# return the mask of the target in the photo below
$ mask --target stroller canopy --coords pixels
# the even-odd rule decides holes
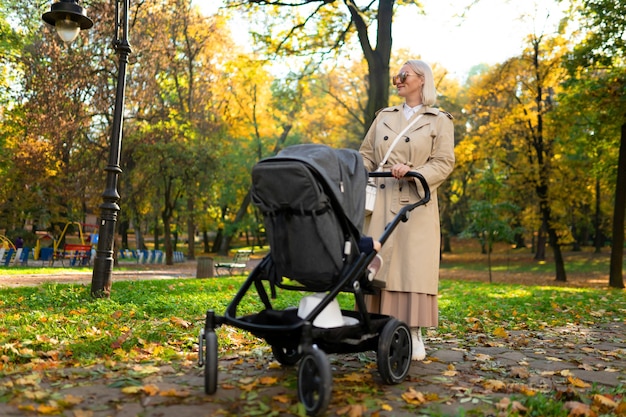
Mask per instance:
[[[302,161],[317,171],[332,192],[332,196],[342,207],[345,215],[360,232],[363,228],[364,216],[365,190],[368,174],[364,167],[362,158],[358,151],[351,149],[336,149],[320,144],[304,144],[287,147],[274,158],[284,158]]]
[[[356,150],[344,149],[334,149],[324,145],[304,144],[286,148],[276,156],[262,160],[252,169],[252,201],[263,213],[272,258],[279,276],[292,278],[311,288],[324,288],[336,281],[345,263],[351,261],[358,253],[357,247],[364,221],[365,190],[367,177],[362,158]],[[352,243],[352,252],[345,257],[344,246],[346,242]]]

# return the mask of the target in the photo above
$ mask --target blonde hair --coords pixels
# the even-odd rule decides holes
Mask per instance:
[[[414,60],[409,60],[404,64],[409,66],[415,73],[424,77],[424,83],[422,91],[422,103],[427,106],[433,106],[436,102],[437,94],[434,82],[434,78],[432,70],[429,64],[421,60],[413,59]]]

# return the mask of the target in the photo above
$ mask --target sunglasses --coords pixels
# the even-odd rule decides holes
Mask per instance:
[[[398,85],[399,84],[403,84],[409,76],[420,76],[417,74],[413,74],[405,71],[398,74],[392,77],[392,82],[394,86]]]

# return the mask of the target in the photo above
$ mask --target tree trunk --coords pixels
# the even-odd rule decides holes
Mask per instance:
[[[136,249],[141,250],[147,249],[146,248],[145,242],[143,234],[141,230],[140,223],[136,218],[134,222],[134,230],[136,242]]]
[[[544,228],[543,226],[539,228],[537,235],[536,243],[534,260],[539,261],[545,261],[546,257],[546,250],[545,252],[546,244],[546,240]]]
[[[194,213],[195,207],[195,203],[194,199],[190,196],[187,200],[187,205],[188,217],[187,224],[188,246],[188,250],[187,257],[190,261],[195,259],[195,218]]]
[[[249,190],[244,198],[241,205],[238,210],[237,214],[233,223],[235,225],[239,224],[243,219],[247,212],[247,209],[251,201],[251,194]],[[221,255],[227,255],[232,241],[232,238],[238,231],[236,227],[232,230],[229,233],[225,234],[221,242],[218,252]]]
[[[626,210],[626,122],[621,127],[621,136],[619,153],[616,185],[614,209],[612,232],[612,239],[610,269],[609,282],[609,286],[615,288],[624,288],[623,271],[624,233]]]
[[[556,281],[562,282],[566,282],[566,273],[564,265],[564,261],[560,245],[558,241],[558,236],[555,229],[553,227],[549,227],[548,229],[550,245],[552,247],[554,256],[556,277]]]
[[[603,234],[601,230],[601,196],[600,183],[599,179],[596,179],[595,192],[595,205],[594,228],[594,241],[595,253],[601,253],[601,249],[603,245]]]
[[[368,99],[364,113],[364,136],[374,119],[376,111],[388,105],[390,73],[389,65],[392,46],[392,28],[394,0],[379,0],[378,5],[377,17],[376,48],[373,48],[369,38],[369,27],[352,1],[347,3],[351,14],[351,19],[354,24],[365,59],[368,65],[369,78]]]
[[[164,245],[166,260],[166,265],[173,265],[173,255],[172,242],[170,230],[170,216],[166,213],[166,209],[162,213],[162,219],[164,226]]]
[[[155,216],[154,233],[154,248],[155,250],[159,250],[160,249],[159,242],[160,237],[159,234],[159,225],[158,216]]]

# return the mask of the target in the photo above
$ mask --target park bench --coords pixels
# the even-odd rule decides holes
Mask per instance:
[[[217,275],[221,276],[223,272],[228,272],[228,274],[232,276],[234,272],[238,270],[242,273],[245,269],[250,258],[252,251],[248,250],[238,250],[235,254],[231,262],[223,262],[215,264],[215,270]]]
[[[86,265],[90,264],[92,255],[92,249],[91,245],[75,244],[65,244],[62,251],[59,251],[54,258],[60,260],[62,265],[65,265],[64,261],[69,261],[69,266],[75,266]]]

